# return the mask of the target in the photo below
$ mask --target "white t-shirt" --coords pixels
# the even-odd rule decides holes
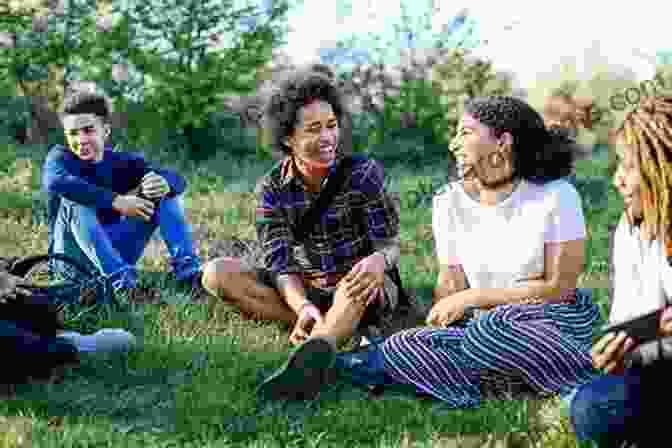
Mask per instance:
[[[641,315],[664,306],[672,295],[672,268],[668,263],[661,244],[657,239],[651,242],[642,240],[640,229],[635,227],[631,230],[624,215],[620,221],[614,234],[613,258],[614,274],[613,297],[609,320],[613,322],[617,322]]]
[[[523,180],[508,198],[494,206],[484,205],[471,198],[459,182],[448,183],[433,199],[433,229],[436,252],[440,265],[462,265],[471,288],[504,288],[516,286],[517,280],[544,272],[544,243],[586,239],[585,221],[578,192],[568,181],[560,179],[543,185],[537,185]]]

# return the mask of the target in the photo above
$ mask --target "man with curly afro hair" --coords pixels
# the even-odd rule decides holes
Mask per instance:
[[[255,266],[241,259],[221,258],[210,262],[204,269],[203,284],[212,294],[238,305],[243,312],[260,319],[282,321],[292,326],[290,341],[298,345],[320,334],[334,344],[353,335],[361,326],[375,325],[380,316],[393,310],[398,300],[398,288],[388,273],[399,263],[399,215],[393,200],[386,192],[383,168],[379,162],[362,155],[351,156],[343,134],[351,130],[342,126],[350,117],[341,92],[323,71],[301,70],[286,79],[270,99],[266,113],[266,122],[272,134],[272,145],[285,156],[258,184],[257,231],[261,248]],[[295,232],[305,212],[328,183],[343,182],[338,192],[302,240],[297,239]],[[351,162],[343,178],[336,178],[337,170],[348,158]]]

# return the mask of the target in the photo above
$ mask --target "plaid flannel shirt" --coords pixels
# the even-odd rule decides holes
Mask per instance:
[[[322,289],[332,290],[343,276],[359,261],[377,251],[383,251],[390,263],[397,264],[399,244],[399,216],[396,206],[384,187],[384,174],[382,165],[374,160],[357,155],[354,159],[351,175],[347,176],[343,186],[323,213],[320,220],[308,233],[306,241],[300,243],[295,240],[292,230],[311,204],[316,200],[319,194],[308,191],[291,158],[287,157],[262,178],[257,187],[257,213],[256,227],[262,253],[258,258],[263,265],[258,267],[271,272],[275,279],[279,275],[291,273],[301,273],[307,285]],[[325,182],[334,182],[333,173],[344,156],[340,155],[326,177]]]

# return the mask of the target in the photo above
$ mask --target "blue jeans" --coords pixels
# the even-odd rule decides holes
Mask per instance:
[[[640,447],[657,446],[655,441],[661,434],[657,425],[659,415],[668,413],[658,408],[666,405],[670,387],[668,373],[671,370],[667,367],[662,369],[647,368],[647,371],[634,368],[628,370],[622,375],[603,375],[578,388],[570,406],[570,413],[572,424],[579,440],[590,440],[597,443],[600,447],[625,447],[636,446]],[[646,437],[652,437],[651,441]]]
[[[188,279],[201,270],[201,262],[194,250],[190,227],[186,221],[184,210],[176,198],[164,198],[159,204],[149,222],[137,217],[123,217],[120,221],[109,224],[100,224],[94,208],[83,206],[63,198],[54,225],[53,234],[53,251],[57,253],[65,252],[65,239],[68,231],[71,233],[82,251],[101,273],[110,279],[115,289],[135,286],[137,281],[135,266],[154,232],[158,226],[171,258],[171,264],[178,280]]]

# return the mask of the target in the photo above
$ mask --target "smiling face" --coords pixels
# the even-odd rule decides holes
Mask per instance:
[[[339,134],[339,127],[337,118],[331,105],[324,101],[318,100],[310,103],[299,109],[296,126],[292,135],[287,139],[286,144],[291,150],[292,154],[310,165],[326,167],[335,160]]]
[[[97,162],[102,160],[105,140],[109,131],[109,125],[103,124],[102,119],[94,114],[68,114],[63,117],[63,125],[67,142],[70,149],[80,160],[92,162]]]
[[[642,210],[641,189],[641,178],[639,162],[635,152],[633,148],[625,143],[623,138],[617,138],[616,151],[618,159],[618,163],[613,182],[615,187],[622,196],[624,200],[625,212],[631,223],[641,220],[643,216]]]
[[[487,188],[496,188],[511,182],[513,173],[512,156],[512,136],[507,132],[503,133],[500,137],[496,137],[494,131],[489,127],[483,124],[469,114],[464,113],[461,125],[462,133],[460,157],[464,172],[465,179],[469,180],[473,175],[477,178],[481,185]]]

